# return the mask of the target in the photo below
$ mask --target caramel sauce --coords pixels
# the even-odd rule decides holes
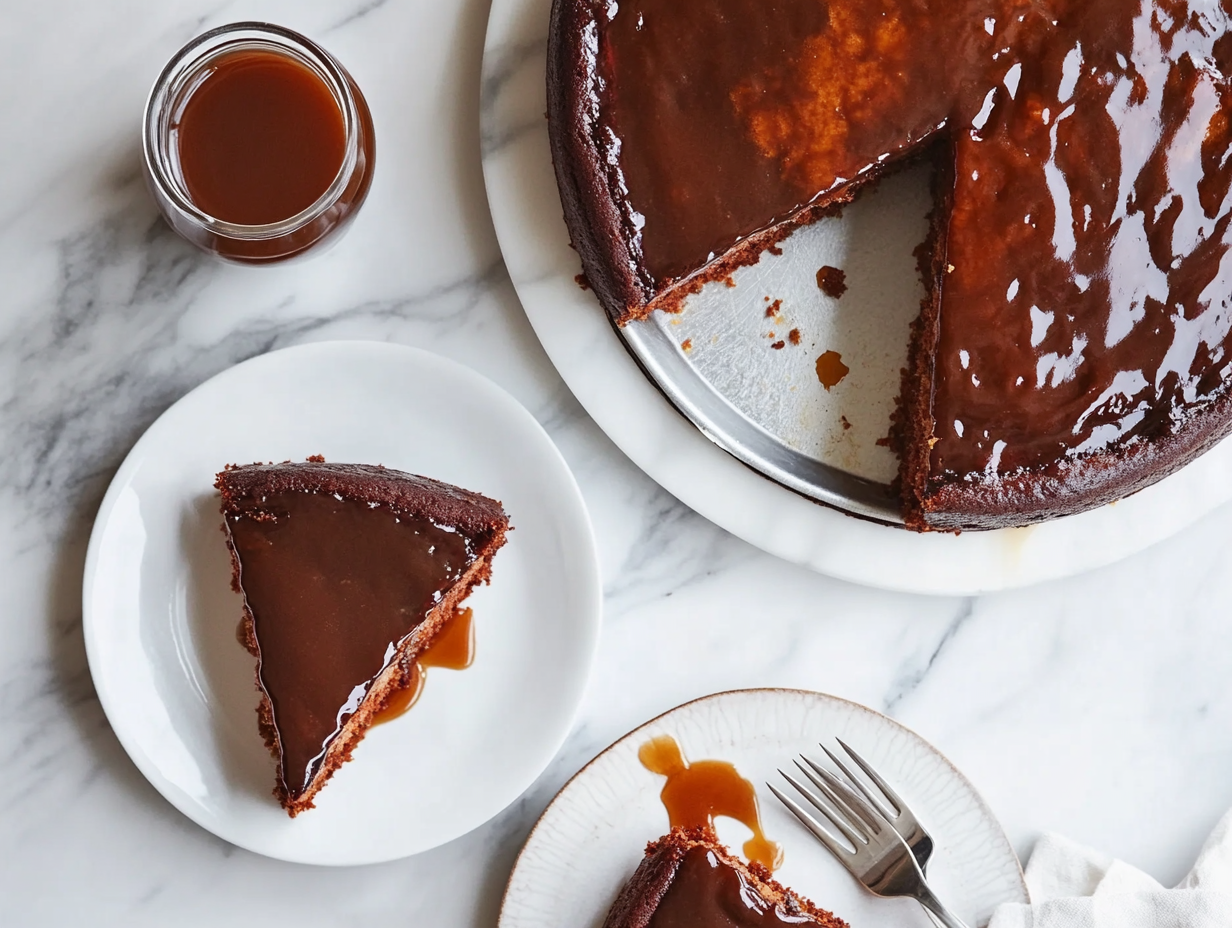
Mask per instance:
[[[828,350],[818,357],[816,364],[816,373],[819,381],[827,391],[831,389],[843,380],[850,371],[849,367],[843,363],[841,354],[832,350]]]
[[[661,735],[646,742],[639,748],[638,757],[644,768],[668,778],[660,795],[668,814],[670,826],[686,828],[713,827],[716,815],[735,819],[750,829],[754,834],[743,846],[745,857],[773,871],[782,864],[782,847],[766,837],[762,825],[755,791],[751,782],[740,775],[731,763],[713,760],[686,761],[676,740],[671,735]]]
[[[423,519],[400,516],[389,508],[327,494],[288,490],[245,500],[227,513],[227,527],[241,566],[243,595],[253,617],[253,627],[259,646],[259,679],[271,703],[286,790],[296,798],[320,771],[326,752],[388,662],[391,649],[419,626],[442,594],[455,584],[473,560],[470,536]]]
[[[179,164],[193,204],[212,217],[236,224],[261,225],[287,220],[312,205],[330,187],[343,164],[346,142],[343,114],[329,87],[313,70],[288,55],[253,50],[225,53],[214,62],[207,77],[190,94],[177,121]]]
[[[428,668],[437,667],[453,670],[464,670],[473,664],[475,646],[472,608],[466,607],[459,610],[448,622],[416,662],[410,684],[392,695],[381,710],[373,718],[373,725],[389,722],[403,715],[416,704],[422,693]]]

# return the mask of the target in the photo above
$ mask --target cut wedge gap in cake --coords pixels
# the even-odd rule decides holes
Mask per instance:
[[[301,463],[230,465],[217,476],[235,589],[244,598],[240,640],[257,659],[258,727],[278,765],[274,795],[292,817],[313,807],[314,797],[352,752],[390,697],[414,681],[416,661],[477,585],[490,579],[492,558],[505,541],[510,522],[499,501],[445,483],[378,466],[328,463],[318,456]]]
[[[1232,7],[1182,0],[965,0],[945,3],[898,0],[719,0],[699,5],[660,0],[554,0],[548,48],[547,93],[551,148],[565,219],[587,280],[612,319],[623,326],[656,310],[677,311],[686,296],[750,263],[797,228],[839,209],[894,165],[941,143],[948,180],[937,188],[934,234],[922,259],[929,296],[915,330],[897,421],[903,520],[909,528],[953,531],[1022,526],[1090,509],[1131,494],[1176,470],[1232,431]]]

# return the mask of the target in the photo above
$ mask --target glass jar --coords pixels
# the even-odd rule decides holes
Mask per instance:
[[[349,225],[365,199],[371,183],[375,159],[374,132],[369,107],[354,80],[335,58],[309,39],[281,26],[257,22],[239,22],[216,28],[192,40],[171,59],[155,83],[146,105],[143,129],[144,164],[149,187],[165,219],[180,235],[200,248],[223,259],[246,264],[274,263],[296,257],[337,237]],[[193,201],[181,167],[179,122],[191,97],[212,74],[226,55],[252,52],[284,56],[313,73],[330,92],[340,111],[344,135],[343,156],[340,168],[326,190],[311,205],[282,220],[253,226],[224,220],[205,212]]]

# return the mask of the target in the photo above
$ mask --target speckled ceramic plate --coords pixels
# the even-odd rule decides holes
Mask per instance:
[[[911,251],[924,235],[928,198],[926,177],[918,171],[889,178],[837,219],[818,222],[782,243],[782,253],[732,275],[736,286],[708,285],[676,316],[659,315],[617,333],[592,293],[578,288],[579,259],[570,246],[551,162],[545,113],[544,62],[551,0],[492,0],[481,84],[481,144],[489,204],[506,265],[525,311],[549,357],[582,405],[620,449],[669,492],[710,520],[770,553],[832,575],[870,585],[916,592],[970,594],[1020,586],[1091,570],[1146,548],[1232,500],[1232,441],[1222,443],[1168,479],[1114,505],[1027,528],[945,535],[911,533],[891,523],[899,517],[886,489],[898,463],[877,441],[886,432],[920,289]],[[837,301],[818,290],[815,272],[824,263],[846,270],[850,290]],[[815,361],[829,350],[841,355],[849,374],[829,390],[818,381]],[[782,299],[779,313],[767,318],[763,309]]]
[[[593,661],[601,613],[600,581],[593,537],[579,489],[558,450],[532,416],[504,391],[463,365],[416,349],[372,342],[326,342],[285,349],[239,364],[201,385],[166,411],[135,445],[115,476],[97,515],[86,561],[83,595],[85,643],[94,684],[114,732],[136,765],[165,798],[197,823],[229,842],[268,856],[304,863],[352,865],[404,857],[456,838],[500,812],[530,785],[557,752],[573,721]],[[501,499],[515,529],[493,563],[492,583],[472,593],[476,641],[475,664],[464,673],[430,670],[422,698],[408,714],[372,729],[316,799],[316,808],[291,820],[272,796],[276,767],[257,730],[254,660],[235,639],[242,603],[230,587],[231,567],[223,536],[214,476],[225,464],[304,459],[316,453],[336,462],[380,464],[457,484]]]
[[[665,780],[641,766],[637,749],[652,737],[669,734],[679,742],[686,758],[727,760],[757,786],[766,835],[784,846],[784,861],[775,878],[858,927],[926,928],[932,923],[914,900],[876,898],[865,891],[763,786],[794,756],[802,752],[821,757],[818,743],[840,737],[857,750],[900,792],[937,843],[929,868],[930,882],[947,905],[974,927],[985,925],[997,904],[1029,901],[1019,862],[999,823],[969,781],[931,745],[893,720],[860,705],[828,695],[799,690],[763,689],[722,693],[687,703],[641,726],[604,751],[566,785],[544,812],[519,856],[506,891],[498,928],[599,928],[614,897],[641,859],[645,844],[668,831],[667,816],[658,794]],[[729,847],[739,848],[750,832],[729,819],[718,819],[718,833]]]

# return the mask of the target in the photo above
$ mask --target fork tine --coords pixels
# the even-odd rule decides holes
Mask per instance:
[[[783,793],[772,784],[767,782],[767,786],[771,791],[816,838],[821,841],[842,864],[850,869],[850,862],[854,853],[835,838],[801,806]]]
[[[884,795],[896,809],[898,814],[902,813],[906,806],[902,799],[898,795],[853,748],[848,745],[840,738],[836,738],[837,742],[862,770]]]
[[[846,817],[852,824],[866,831],[874,830],[867,814],[862,814],[862,810],[854,808],[827,782],[815,773],[816,765],[802,754],[801,758],[809,765],[805,766],[798,760],[793,761],[801,771]]]
[[[828,748],[822,743],[821,748],[831,760],[840,770],[851,784],[855,786],[870,804],[875,808],[888,820],[893,821],[901,812],[901,808],[896,802],[894,811],[890,810],[881,799],[873,795],[860,778],[854,775],[852,771]],[[867,772],[867,767],[857,759],[862,769]]]
[[[883,821],[887,822],[876,808],[870,807],[846,784],[832,773],[805,755],[801,755],[805,761],[816,774],[816,778],[810,777],[815,783],[819,777],[830,790],[840,796],[845,806],[851,809],[873,833],[880,833]]]
[[[868,843],[868,835],[857,831],[844,821],[841,812],[837,814],[824,803],[822,799],[813,793],[789,774],[780,769],[780,774],[807,800],[830,821],[832,825],[846,837],[856,849]],[[859,819],[853,819],[852,825],[859,825]]]

